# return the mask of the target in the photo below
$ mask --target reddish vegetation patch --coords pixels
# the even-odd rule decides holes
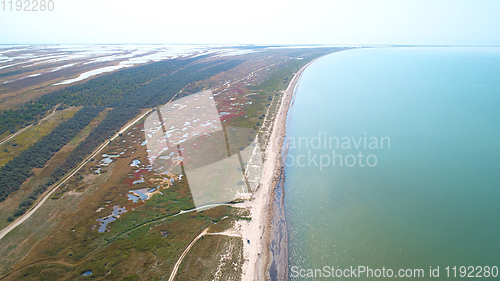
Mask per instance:
[[[240,95],[244,94],[245,91],[242,88],[242,87],[241,83],[237,83],[239,84],[232,85],[231,90],[236,93]]]
[[[217,102],[217,108],[219,112],[219,117],[222,122],[229,119],[240,116],[244,115],[245,113],[243,109],[245,103],[249,100],[244,97],[245,90],[241,89],[241,85],[232,85],[230,91],[218,95]]]
[[[152,173],[147,169],[141,169],[131,174],[135,177],[133,178],[126,179],[122,182],[125,184],[130,188],[132,187],[134,181],[142,179],[141,176],[142,175],[151,175]],[[149,183],[146,179],[144,179],[146,183],[150,184]]]
[[[130,188],[133,184],[133,182],[136,180],[132,179],[126,179],[122,182]]]
[[[222,122],[223,122],[232,118],[233,118],[244,115],[245,113],[244,111],[240,110],[241,111],[232,112],[230,112],[235,109],[229,109],[230,111],[226,111],[220,112],[220,118]]]

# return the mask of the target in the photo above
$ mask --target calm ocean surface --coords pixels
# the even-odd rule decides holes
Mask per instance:
[[[332,267],[341,268],[364,266],[374,269],[391,268],[396,276],[399,269],[425,269],[425,277],[417,280],[446,280],[446,266],[457,266],[457,277],[461,266],[500,266],[500,48],[383,48],[349,50],[323,57],[306,69],[299,84],[288,128],[290,147],[287,160],[285,190],[285,208],[289,239],[289,267],[291,280],[305,280],[297,275],[297,269]],[[434,269],[440,265],[440,278],[429,278],[429,266]],[[374,280],[359,277],[354,280]]]

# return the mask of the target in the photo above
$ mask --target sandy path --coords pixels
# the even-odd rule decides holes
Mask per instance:
[[[40,124],[42,122],[47,119],[54,114],[59,104],[55,106],[55,107],[50,114],[45,117],[37,122],[38,123],[28,125],[28,126],[8,136],[2,140],[0,141],[0,145],[2,145],[13,138],[22,133],[31,127],[36,124]]]
[[[127,124],[117,133],[111,138],[100,146],[88,157],[75,168],[70,174],[66,176],[41,199],[30,211],[21,216],[16,220],[1,230],[0,231],[0,240],[11,231],[26,220],[39,209],[48,198],[62,185],[67,181],[74,175],[83,167],[94,157],[101,151],[113,140],[145,116],[151,112],[149,109],[148,111],[136,118],[132,121]]]
[[[173,281],[177,273],[179,267],[183,259],[189,251],[194,244],[203,236],[207,233],[208,229],[209,228],[206,228],[194,239],[193,240],[184,251],[176,263],[168,280],[169,281]]]
[[[28,129],[34,125],[32,124],[31,124],[26,127],[20,130],[15,133],[14,133],[9,136],[8,136],[0,142],[0,145],[2,145],[10,140],[20,134]]]

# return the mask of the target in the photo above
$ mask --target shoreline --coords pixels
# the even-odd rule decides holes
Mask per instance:
[[[263,166],[262,184],[253,195],[250,201],[245,202],[247,207],[251,213],[251,222],[240,224],[241,233],[244,241],[243,252],[245,262],[242,267],[242,280],[246,281],[257,280],[270,280],[269,270],[273,261],[273,253],[269,246],[273,238],[273,221],[276,210],[273,208],[275,204],[275,191],[279,184],[283,183],[284,171],[283,163],[285,155],[283,145],[286,134],[286,127],[289,110],[293,102],[296,87],[304,70],[311,64],[323,56],[314,59],[305,65],[295,74],[284,93],[275,118],[273,122],[271,136],[265,153],[266,157]],[[277,280],[287,280],[287,261],[282,260],[275,264]],[[285,240],[280,239],[280,244],[287,241],[287,235],[283,233]],[[287,254],[287,249],[285,248],[285,254]]]

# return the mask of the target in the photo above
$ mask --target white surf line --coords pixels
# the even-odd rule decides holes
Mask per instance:
[[[53,187],[51,191],[42,198],[29,212],[24,214],[15,221],[1,230],[0,231],[0,240],[11,231],[15,228],[21,224],[37,211],[48,198],[62,185],[67,181],[74,175],[83,167],[94,157],[100,152],[112,141],[118,136],[129,128],[134,124],[152,111],[153,110],[149,110],[126,125],[110,139],[106,141],[102,144],[88,157],[73,170],[70,174],[66,176],[57,184]]]

